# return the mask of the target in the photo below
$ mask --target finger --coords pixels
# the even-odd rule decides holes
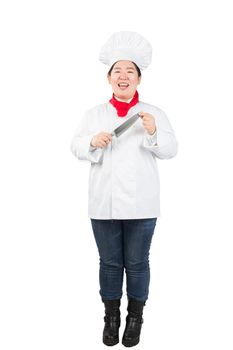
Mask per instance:
[[[144,121],[150,121],[151,119],[151,117],[147,115],[146,114],[143,118]]]
[[[113,135],[109,134],[108,133],[107,138],[110,142],[112,140],[112,136]]]
[[[112,139],[112,135],[107,133],[106,132],[103,136],[102,134],[102,139],[106,141],[111,141]]]
[[[144,121],[143,121],[145,125],[151,125],[152,126],[154,124],[152,120],[146,120]]]
[[[108,138],[107,136],[103,138],[103,141],[107,143],[111,142],[110,141],[109,136]]]
[[[110,136],[111,138],[111,134],[106,132],[101,133],[104,135],[102,136],[105,136],[109,138]]]
[[[100,147],[103,148],[107,145],[106,144],[104,141],[100,141]]]
[[[149,116],[146,114],[145,113],[142,117],[143,122],[144,121],[147,121],[151,119],[150,116]]]
[[[145,113],[145,112],[140,112],[138,113],[143,120]]]

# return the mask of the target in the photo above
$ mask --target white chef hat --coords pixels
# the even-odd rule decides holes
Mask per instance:
[[[142,70],[148,67],[151,62],[152,56],[152,48],[150,44],[146,39],[136,32],[128,31],[121,31],[115,33],[110,37],[106,43],[101,49],[99,57],[100,61],[105,64],[111,66],[116,62],[120,60],[128,60],[133,62]]]

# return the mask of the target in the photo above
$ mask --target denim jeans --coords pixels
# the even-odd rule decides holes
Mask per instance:
[[[144,302],[148,299],[150,278],[149,255],[150,246],[156,223],[157,218],[148,218],[150,219],[116,220],[107,220],[91,219],[92,228],[98,249],[100,258],[99,280],[100,284],[100,294],[103,300],[121,299],[123,292],[122,293],[124,270],[126,274],[126,289],[128,298],[132,298]]]

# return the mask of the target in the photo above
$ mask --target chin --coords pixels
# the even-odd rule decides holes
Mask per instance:
[[[126,94],[120,93],[122,94],[118,94],[119,98],[130,99],[131,97],[131,95],[130,94]]]
[[[134,96],[134,93],[126,92],[127,91],[123,92],[125,91],[119,91],[121,92],[116,92],[115,94],[118,98],[123,99],[124,99],[128,100]]]

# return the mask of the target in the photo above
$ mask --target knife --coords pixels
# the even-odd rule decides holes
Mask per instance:
[[[130,118],[118,127],[116,129],[115,128],[111,134],[113,136],[119,137],[122,134],[130,127],[135,123],[137,119],[141,117],[138,113],[136,114]]]

